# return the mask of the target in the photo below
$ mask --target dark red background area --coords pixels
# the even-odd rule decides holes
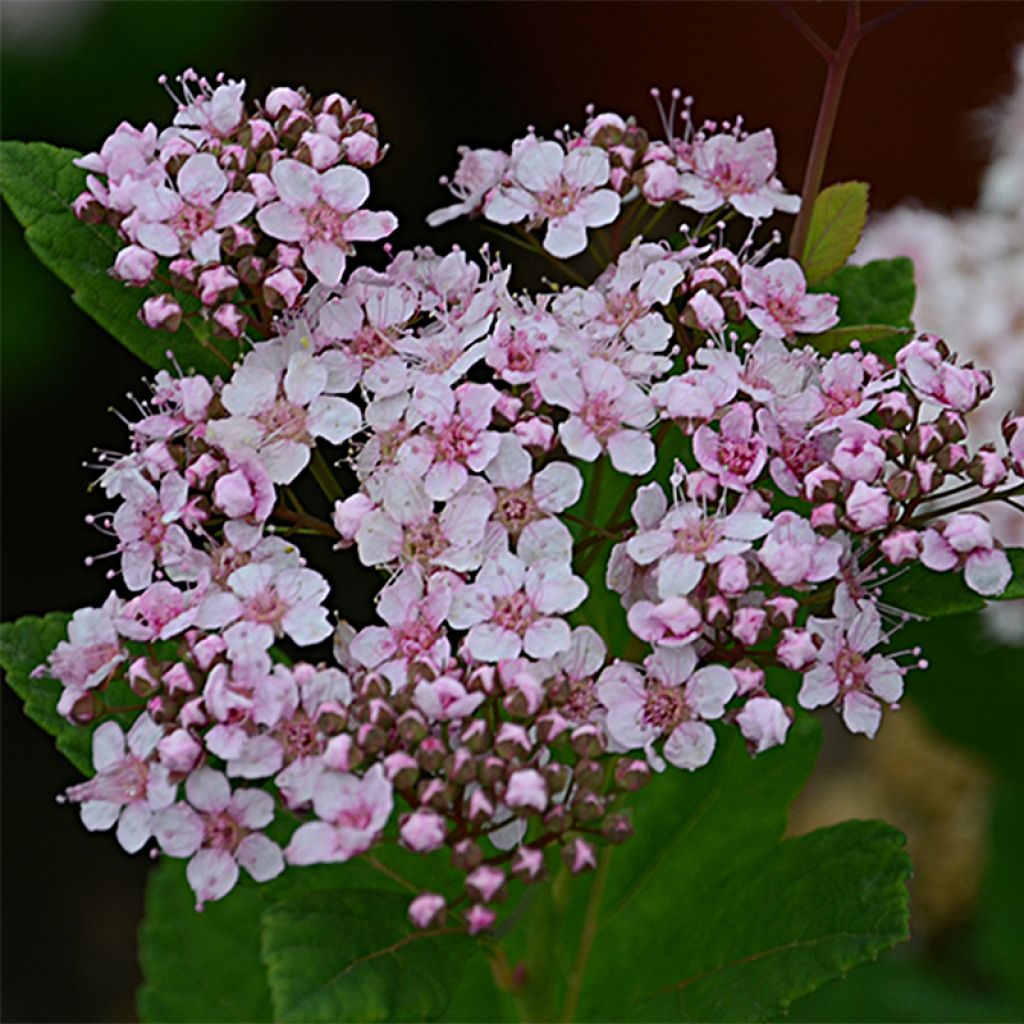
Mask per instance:
[[[469,224],[428,232],[422,218],[447,198],[435,179],[454,168],[459,143],[505,147],[531,123],[544,133],[564,123],[581,124],[584,104],[636,114],[653,130],[658,122],[647,89],[677,85],[695,96],[697,116],[724,119],[742,113],[750,129],[774,128],[783,182],[798,192],[825,75],[822,61],[768,2],[613,3],[109,3],[93,5],[68,38],[10,31],[14,0],[4,5],[3,136],[91,149],[122,119],[167,122],[172,113],[154,78],[189,65],[249,79],[251,94],[283,82],[354,96],[377,115],[392,152],[374,175],[374,207],[395,209],[402,223],[395,244],[478,245],[482,236]],[[122,428],[105,410],[137,385],[143,369],[73,306],[66,289],[33,261],[13,220],[3,211],[3,619],[98,603],[106,593],[102,574],[82,567],[82,559],[106,545],[81,519],[103,505],[84,491],[90,475],[79,467],[93,445],[122,447]],[[76,776],[5,689],[3,700],[3,1016],[9,1020],[130,1020],[136,983],[134,933],[141,911],[146,858],[124,856],[110,835],[89,836],[72,809],[55,805],[54,796]],[[873,208],[886,208],[913,197],[942,210],[972,205],[988,152],[977,110],[994,102],[1012,87],[1012,52],[1024,39],[1024,4],[976,1],[927,3],[865,39],[848,78],[825,181],[855,178],[871,183]],[[827,40],[839,38],[844,4],[792,3]],[[864,3],[866,19],[894,10],[898,3]]]

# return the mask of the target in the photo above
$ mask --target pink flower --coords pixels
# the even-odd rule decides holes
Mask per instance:
[[[699,427],[693,437],[694,454],[700,466],[717,477],[724,488],[745,492],[757,480],[767,460],[768,451],[766,443],[755,431],[752,407],[746,402],[731,407],[720,419],[720,434],[706,426]]]
[[[855,529],[861,532],[881,529],[888,523],[890,516],[890,501],[888,493],[885,488],[868,486],[863,480],[857,480],[846,500],[846,512]]]
[[[87,608],[76,611],[68,625],[68,638],[59,642],[45,665],[34,670],[33,677],[44,672],[61,681],[64,686],[58,705],[59,713],[68,717],[76,701],[88,690],[101,685],[114,669],[128,658],[128,653],[123,649],[116,625],[116,619],[122,603],[115,593],[111,593],[101,608]]]
[[[308,645],[324,639],[333,632],[321,603],[329,591],[327,581],[315,571],[304,568],[277,568],[273,564],[254,562],[235,570],[227,580],[234,601],[224,601],[227,618],[225,624],[240,618],[247,622],[269,625],[277,634],[286,634],[299,645]]]
[[[319,820],[301,825],[295,832],[284,854],[289,864],[300,865],[346,861],[370,848],[389,819],[393,806],[393,792],[382,765],[376,764],[361,778],[354,775],[330,772],[324,774],[316,782],[313,799],[314,809]]]
[[[708,564],[712,565],[750,549],[752,541],[765,535],[771,528],[771,523],[758,514],[737,509],[727,515],[710,516],[696,503],[676,505],[653,529],[639,530],[626,544],[626,552],[639,566],[654,565],[658,594],[662,600],[691,593],[700,581]]]
[[[522,651],[534,658],[550,657],[569,648],[571,640],[569,625],[561,616],[579,606],[586,597],[587,587],[583,580],[573,575],[567,560],[547,557],[543,545],[532,545],[532,536],[524,532],[519,544],[520,558],[506,552],[485,563],[474,584],[465,584],[454,591],[448,621],[454,628],[468,630],[467,648],[474,658],[491,663],[519,656]]]
[[[869,652],[883,641],[880,615],[876,605],[867,601],[858,603],[851,598],[845,586],[841,585],[837,590],[833,609],[835,617],[827,620],[813,617],[808,620],[808,631],[816,640],[815,663],[804,675],[797,702],[803,707],[809,709],[836,702],[841,708],[844,722],[851,731],[874,737],[881,719],[879,699],[893,705],[902,697],[904,670],[895,661],[877,654],[868,657]]]
[[[411,407],[412,416],[426,424],[429,430],[408,443],[399,453],[399,464],[407,467],[410,472],[421,469],[425,474],[424,484],[427,495],[435,500],[444,501],[450,498],[466,484],[469,470],[482,471],[497,454],[500,436],[489,428],[498,394],[493,386],[466,382],[454,390],[438,378],[425,378],[416,386]]]
[[[765,219],[776,210],[794,214],[799,208],[800,198],[784,193],[781,184],[774,175],[776,164],[776,151],[773,134],[768,128],[740,140],[734,135],[725,133],[717,134],[695,145],[693,155],[693,172],[682,174],[680,185],[688,194],[680,203],[705,214],[727,204],[748,218]]]
[[[601,699],[608,709],[607,726],[609,736],[626,749],[644,748],[650,758],[653,741],[665,736],[664,756],[672,765],[692,771],[708,762],[715,746],[714,732],[705,722],[722,717],[727,703],[736,693],[736,682],[731,672],[722,666],[706,666],[695,671],[697,656],[691,646],[661,648],[645,660],[646,674],[630,663],[618,662],[603,671],[597,685]]]
[[[921,561],[928,568],[942,573],[963,565],[965,582],[974,591],[985,596],[996,596],[1004,591],[1014,574],[1005,552],[995,545],[989,522],[982,516],[972,513],[957,513],[941,529],[929,528],[922,535]]]
[[[532,808],[541,813],[546,809],[548,801],[548,791],[542,775],[534,769],[521,769],[511,774],[504,797],[504,801],[509,808]]]
[[[290,483],[308,463],[315,438],[322,437],[333,444],[339,444],[360,430],[362,415],[352,401],[332,395],[329,364],[305,350],[289,352],[281,342],[270,342],[250,354],[222,391],[221,399],[230,416],[212,421],[207,428],[207,438],[233,456],[242,451],[255,454],[275,483]]]
[[[352,658],[358,663],[378,671],[398,690],[407,684],[410,670],[415,665],[430,666],[440,673],[447,661],[452,647],[443,627],[452,602],[450,582],[444,575],[436,574],[426,581],[418,568],[409,567],[379,593],[377,611],[387,626],[368,626],[358,632],[351,642],[349,650]],[[439,705],[443,703],[438,692]]]
[[[656,455],[653,443],[646,430],[653,420],[654,409],[650,399],[613,364],[599,359],[588,359],[578,372],[566,358],[551,357],[542,364],[536,384],[545,401],[568,410],[571,416],[559,429],[560,439],[568,454],[587,461],[595,461],[603,450],[607,451],[615,468],[630,475],[643,475],[654,465]]]
[[[101,723],[92,736],[92,755],[96,776],[65,791],[64,798],[81,804],[82,822],[89,831],[107,830],[117,823],[117,838],[122,847],[130,853],[137,852],[152,835],[153,813],[172,804],[177,786],[170,782],[167,768],[151,758],[164,731],[147,713],[135,720],[126,738],[121,726],[112,721]]]
[[[269,793],[255,789],[239,789],[232,792],[229,782],[223,774],[203,765],[188,777],[185,788],[189,804],[175,804],[160,812],[154,823],[154,833],[164,852],[173,857],[191,857],[186,870],[187,879],[197,898],[197,910],[201,910],[205,902],[219,900],[236,885],[241,865],[257,882],[268,881],[284,871],[284,859],[279,846],[259,831],[270,823],[274,816],[274,799]]]
[[[569,258],[583,251],[587,244],[587,228],[606,226],[619,215],[620,201],[614,190],[602,187],[609,181],[610,168],[607,154],[594,146],[579,146],[566,153],[558,142],[540,141],[532,135],[515,143],[504,183],[492,190],[484,203],[484,216],[496,224],[513,224],[527,219],[533,224],[548,223],[543,247],[557,258]]]
[[[160,256],[174,257],[186,251],[201,264],[215,263],[221,258],[220,232],[249,216],[257,203],[250,192],[228,192],[228,177],[212,153],[200,153],[189,156],[176,176],[177,191],[161,185],[145,184],[136,189],[134,196],[136,208],[125,223],[124,230],[140,245]]]
[[[836,325],[839,320],[837,312],[838,300],[835,296],[824,294],[807,294],[804,274],[798,263],[790,259],[776,259],[759,268],[747,264],[742,271],[743,292],[750,303],[748,318],[766,335],[782,339],[791,338],[797,333],[808,334],[819,334]]]
[[[301,245],[304,263],[320,282],[327,285],[337,285],[343,274],[347,255],[353,251],[351,242],[379,240],[392,233],[397,226],[397,220],[391,212],[378,213],[360,209],[369,195],[369,180],[363,172],[353,167],[343,166],[320,172],[293,159],[281,159],[274,166],[270,174],[281,198],[258,211],[257,220],[261,228],[271,237]]]
[[[657,604],[647,600],[639,600],[629,608],[627,619],[630,629],[637,637],[651,644],[672,647],[689,644],[699,636],[703,627],[702,615],[687,597],[671,597]]]
[[[487,193],[501,181],[509,162],[509,156],[503,152],[482,148],[459,147],[460,161],[452,180],[441,179],[459,202],[432,212],[425,218],[429,227],[438,227],[462,215],[473,215],[480,211]]]
[[[771,532],[766,537],[758,553],[761,562],[782,586],[793,586],[808,582],[820,582],[833,578],[838,574],[843,548],[838,541],[826,539],[816,534],[808,522],[793,511],[783,511],[774,520]]]
[[[901,348],[897,355],[897,364],[918,397],[942,407],[964,412],[974,409],[989,390],[990,386],[985,376],[969,367],[956,366],[940,346],[941,342],[934,335],[923,335]]]

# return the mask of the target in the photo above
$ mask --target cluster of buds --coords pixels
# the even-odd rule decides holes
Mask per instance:
[[[68,790],[89,828],[116,828],[127,850],[154,840],[167,856],[190,858],[188,877],[200,903],[224,896],[243,869],[263,880],[292,865],[345,861],[392,842],[424,856],[445,848],[466,879],[462,892],[422,892],[409,909],[419,928],[452,916],[474,934],[492,926],[511,877],[530,883],[542,877],[552,847],[573,873],[595,867],[601,846],[630,836],[626,794],[669,766],[694,772],[711,760],[721,728],[738,727],[752,755],[784,743],[795,712],[777,687],[778,672],[801,673],[800,707],[834,706],[852,731],[872,736],[922,652],[892,652],[888,640],[907,616],[881,603],[892,568],[918,559],[937,572],[959,571],[977,593],[998,595],[1013,572],[977,507],[1024,491],[1024,428],[1007,419],[1007,451],[969,449],[965,417],[988,397],[990,380],[927,335],[905,344],[893,364],[860,346],[824,357],[812,339],[837,323],[835,296],[809,293],[799,264],[708,236],[698,224],[684,248],[629,239],[593,282],[537,295],[513,293],[501,262],[423,249],[397,253],[383,272],[364,268],[318,285],[240,359],[227,380],[159,373],[123,457],[107,457],[100,482],[119,508],[96,523],[113,538],[122,586],[101,607],[80,610],[45,667],[64,686],[59,712],[94,731],[95,778]],[[620,195],[601,179],[609,158],[597,148],[530,139],[519,142],[490,199],[492,209],[517,210],[556,241],[587,232],[591,210],[619,214]],[[329,538],[382,578],[375,625],[331,623],[328,579],[307,564],[297,545],[309,533]],[[586,624],[618,594],[630,637],[618,651]],[[526,205],[546,180],[581,217]],[[354,486],[346,497],[329,464],[337,445]],[[302,505],[294,483],[307,471],[324,495]]]
[[[355,243],[383,239],[397,228],[395,215],[363,209],[370,192],[367,173],[383,156],[374,117],[337,93],[314,100],[304,89],[274,88],[247,112],[244,101],[245,81],[207,80],[188,70],[178,78],[182,93],[172,125],[160,131],[151,123],[140,129],[123,122],[98,150],[75,161],[90,174],[73,210],[82,221],[112,225],[123,242],[112,271],[119,281],[158,292],[144,302],[139,317],[150,328],[176,332],[185,316],[206,319],[217,337],[239,339],[249,328],[268,330],[274,311],[295,307],[311,279],[333,286],[339,281]]]

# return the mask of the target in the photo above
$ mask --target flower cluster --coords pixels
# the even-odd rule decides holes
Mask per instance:
[[[124,243],[113,266],[113,276],[134,287],[160,286],[139,313],[150,328],[176,331],[185,316],[204,318],[218,337],[239,338],[251,326],[268,327],[274,310],[294,308],[309,277],[331,286],[339,281],[355,243],[383,239],[398,227],[394,214],[363,209],[370,193],[367,173],[383,156],[374,117],[337,93],[313,100],[304,89],[275,88],[248,113],[244,101],[245,82],[218,80],[213,85],[190,70],[179,76],[182,97],[172,125],[160,131],[151,123],[140,130],[124,121],[97,151],[75,161],[88,172],[87,187],[73,205],[79,219],[112,225]]]
[[[799,264],[727,242],[720,228],[698,223],[681,248],[618,234],[618,251],[592,282],[536,295],[512,292],[502,262],[423,248],[395,254],[385,270],[334,268],[245,352],[226,380],[160,372],[132,430],[130,453],[106,460],[100,483],[118,508],[95,523],[112,538],[124,591],[78,613],[44,668],[64,685],[59,712],[93,731],[95,777],[67,791],[90,829],[112,828],[129,851],[153,841],[168,856],[186,858],[198,904],[224,896],[243,869],[263,881],[286,866],[348,861],[388,842],[423,855],[444,849],[465,876],[463,892],[422,892],[408,911],[419,928],[453,915],[473,934],[491,927],[512,878],[532,884],[550,868],[549,847],[576,873],[595,867],[602,845],[627,840],[632,826],[622,797],[671,765],[692,772],[709,762],[723,727],[736,726],[754,755],[784,742],[794,714],[776,683],[780,672],[800,672],[799,707],[834,706],[851,730],[872,736],[921,652],[892,653],[887,642],[904,617],[880,601],[890,568],[918,561],[939,572],[959,571],[976,592],[995,596],[1008,585],[1012,567],[976,505],[1020,491],[1024,470],[1024,419],[1007,420],[1007,451],[968,449],[966,418],[992,390],[987,374],[956,361],[942,341],[926,334],[903,346],[893,364],[860,346],[825,356],[808,343],[837,322],[836,297],[809,292]],[[626,203],[651,203],[612,174],[656,154],[680,176],[681,206],[758,218],[781,204],[764,135],[727,131],[650,144],[617,115],[601,115],[567,145],[527,137],[504,156],[480,151],[463,156],[461,210],[544,229],[548,252],[567,255]],[[307,564],[297,545],[310,533],[328,538],[382,578],[374,625],[330,621],[328,577]],[[286,182],[324,173],[291,157],[277,162],[278,195],[256,214],[266,232],[297,224]],[[621,602],[628,642],[616,650],[587,623]],[[298,494],[307,473],[323,488],[317,506]],[[198,105],[211,116],[224,102],[221,86]],[[330,463],[345,464],[345,497]]]
[[[555,140],[543,140],[533,132],[513,142],[510,152],[463,148],[453,179],[443,178],[458,202],[434,212],[427,220],[434,227],[461,215],[479,215],[500,225],[520,224],[531,230],[545,226],[544,250],[561,259],[578,255],[587,248],[587,229],[605,226],[617,219],[622,203],[641,197],[654,207],[670,205],[705,214],[740,215],[759,223],[777,211],[796,213],[800,198],[785,193],[776,175],[776,147],[770,129],[748,134],[740,117],[731,125],[708,121],[696,128],[691,118],[691,98],[683,106],[684,133],[677,138],[673,129],[680,92],[673,91],[670,110],[661,107],[658,90],[651,90],[661,109],[665,140],[653,142],[634,120],[611,112],[598,115],[591,109],[582,133],[558,132]]]
[[[994,398],[971,414],[970,428],[978,443],[995,443],[1000,436],[1000,409],[1019,407],[1024,400],[1024,292],[1019,283],[1024,277],[1024,48],[1016,53],[1016,90],[994,110],[986,112],[994,130],[993,157],[982,181],[978,206],[951,214],[905,205],[871,219],[855,258],[859,261],[905,256],[914,260],[916,293],[914,317],[918,326],[946,337],[956,352],[993,369]],[[1002,638],[1018,643],[1024,638],[1024,603],[1007,601],[986,610],[986,620]],[[1003,544],[1024,545],[1024,518],[1011,508],[995,507],[991,512],[993,529]]]

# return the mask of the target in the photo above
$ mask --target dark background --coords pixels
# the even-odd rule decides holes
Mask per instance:
[[[396,210],[402,223],[394,244],[477,244],[475,229],[460,225],[428,233],[422,217],[447,199],[435,178],[454,169],[457,144],[505,147],[531,123],[544,133],[567,121],[580,126],[587,101],[658,124],[647,91],[654,84],[695,94],[699,117],[730,118],[742,111],[751,130],[770,125],[776,133],[782,181],[798,192],[824,74],[822,61],[768,3],[145,3],[6,0],[2,8],[2,136],[93,150],[121,119],[167,124],[173,109],[154,79],[189,66],[248,79],[250,97],[276,84],[305,84],[316,94],[337,89],[375,112],[392,152],[373,175],[375,208]],[[99,503],[84,490],[91,477],[81,466],[93,446],[122,449],[125,435],[108,409],[138,385],[143,369],[72,304],[66,288],[35,262],[5,207],[2,214],[3,619],[99,603],[107,591],[101,572],[81,565],[106,542],[81,522]],[[88,836],[73,810],[53,802],[76,775],[3,688],[3,1017],[7,1020],[131,1020],[137,975],[133,937],[141,912],[146,858],[123,855],[111,834]],[[981,121],[972,114],[1012,88],[1012,48],[1024,40],[1024,5],[974,1],[928,3],[867,38],[855,59],[838,120],[826,181],[857,178],[871,183],[873,208],[884,209],[912,197],[946,211],[973,204],[987,152]],[[793,3],[826,38],[835,40],[841,29],[844,7],[837,3]],[[866,18],[892,10],[896,3],[865,3]]]

